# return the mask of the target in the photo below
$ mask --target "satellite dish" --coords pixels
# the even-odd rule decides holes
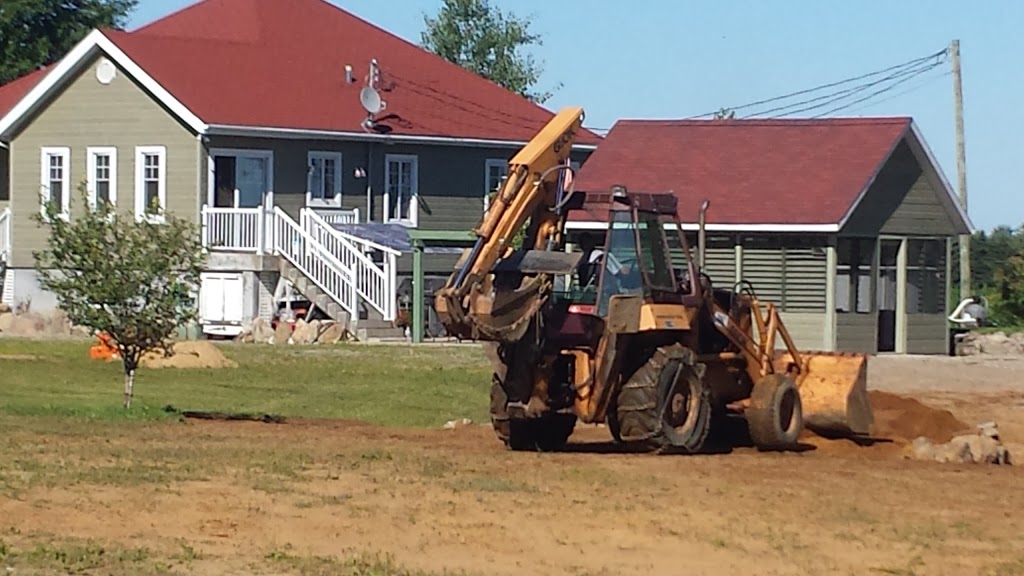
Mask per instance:
[[[375,114],[381,111],[383,107],[379,93],[372,87],[367,86],[360,91],[360,101],[365,110],[370,114]]]

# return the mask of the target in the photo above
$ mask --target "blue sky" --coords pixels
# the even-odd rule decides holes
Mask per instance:
[[[1024,115],[1015,112],[1024,100],[1024,84],[1012,57],[1024,53],[1024,1],[996,0],[978,4],[948,0],[860,0],[852,3],[833,0],[676,0],[491,0],[494,5],[534,19],[534,30],[544,37],[544,45],[531,50],[545,68],[539,89],[563,85],[545,105],[553,110],[567,104],[584,106],[589,127],[608,128],[619,118],[683,118],[766,99],[883,69],[942,50],[955,38],[960,40],[962,57],[969,212],[975,227],[988,230],[999,225],[1020,226],[1024,221],[1024,185],[1011,174],[1024,163],[1024,145],[1016,138],[1024,132]],[[841,113],[854,116],[913,115],[952,186],[956,186],[953,89],[949,62]],[[330,0],[335,4],[414,43],[419,41],[424,14],[436,14],[442,0]],[[141,0],[130,22],[131,29],[191,4],[196,0]],[[738,117],[758,109],[738,111]]]

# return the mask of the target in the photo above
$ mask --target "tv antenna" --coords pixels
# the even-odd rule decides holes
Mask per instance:
[[[367,81],[367,85],[362,88],[360,92],[360,103],[368,115],[363,124],[365,129],[372,127],[374,121],[374,117],[382,111],[386,109],[387,104],[381,97],[376,87],[380,74],[379,66],[376,59],[372,59],[370,63],[370,69]]]

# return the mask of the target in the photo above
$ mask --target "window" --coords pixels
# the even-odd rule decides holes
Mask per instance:
[[[307,205],[336,206],[341,206],[342,182],[342,155],[338,153],[313,151],[308,153],[308,172]]]
[[[388,212],[387,221],[396,221],[413,226],[417,226],[418,216],[418,205],[417,201],[418,187],[418,164],[416,156],[406,155],[387,155],[385,161],[385,198]]]
[[[117,190],[117,149],[112,147],[89,147],[87,151],[87,186],[90,204],[94,209],[100,201],[112,207],[116,206]]]
[[[41,153],[41,179],[42,201],[41,211],[45,216],[47,204],[53,204],[57,206],[62,217],[67,218],[70,213],[70,149],[66,147],[43,147]]]
[[[508,174],[508,161],[501,159],[487,159],[485,162],[485,187],[483,199],[483,208],[485,212],[489,207],[492,195],[499,190]]]
[[[946,278],[946,241],[942,239],[908,239],[907,244],[907,313],[912,314],[945,314]]]
[[[837,266],[835,296],[836,301],[835,306],[838,313],[869,313],[873,310],[871,298],[872,272],[876,243],[873,239],[840,238],[837,245]]]
[[[136,171],[135,204],[136,215],[138,219],[147,218],[155,223],[163,220],[162,213],[166,208],[166,148],[162,146],[136,147]]]

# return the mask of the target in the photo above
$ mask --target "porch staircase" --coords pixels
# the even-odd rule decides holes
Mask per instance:
[[[0,213],[0,304],[13,305],[14,290],[12,273],[9,269],[9,264],[11,244],[11,212],[10,208],[5,208]]]
[[[274,209],[270,228],[272,253],[279,256],[279,270],[284,281],[331,319],[342,324],[360,340],[397,338],[404,335],[404,331],[394,325],[397,314],[396,276],[398,252],[337,230],[332,223],[309,208],[302,208],[297,221],[278,207]]]

